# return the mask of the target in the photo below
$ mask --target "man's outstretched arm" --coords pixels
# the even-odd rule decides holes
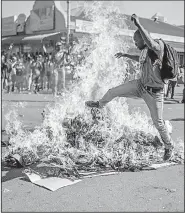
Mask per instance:
[[[120,53],[122,52],[115,54],[115,57],[118,58],[122,57],[126,57],[132,60],[139,62],[139,55],[132,55],[124,53]]]

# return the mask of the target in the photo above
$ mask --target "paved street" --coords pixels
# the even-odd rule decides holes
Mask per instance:
[[[97,177],[86,179],[74,185],[65,187],[54,192],[51,192],[43,188],[37,186],[23,179],[22,169],[14,169],[2,168],[2,212],[36,212],[75,211],[102,211],[106,212],[115,211],[144,211],[148,212],[153,211],[175,212],[173,211],[184,212],[184,164],[152,171],[134,172],[127,172],[116,175],[101,177]],[[54,99],[51,95],[28,95],[3,95],[3,116],[7,112],[9,104],[19,101],[27,101],[27,106],[19,111],[24,123],[29,126],[39,125],[42,119],[40,114],[44,107],[48,102],[53,103]],[[184,140],[184,104],[180,104],[173,100],[167,100],[164,105],[164,119],[169,119],[173,126],[173,131],[172,136],[175,141],[178,137]],[[131,110],[139,107],[148,114],[150,113],[143,101],[139,99],[127,99]],[[176,87],[175,100],[182,100],[182,95],[183,85]],[[2,117],[2,129],[5,124],[4,117]]]

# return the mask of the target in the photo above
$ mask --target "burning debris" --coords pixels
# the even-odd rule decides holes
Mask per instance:
[[[68,92],[56,101],[54,106],[49,106],[42,112],[43,121],[42,125],[36,128],[31,132],[24,128],[16,111],[10,111],[6,117],[7,121],[6,131],[10,138],[9,142],[10,144],[5,160],[9,164],[14,166],[18,165],[18,161],[15,156],[20,156],[22,166],[29,167],[46,177],[52,176],[56,177],[79,178],[83,172],[97,172],[113,170],[116,171],[136,171],[140,170],[145,166],[162,161],[163,151],[163,145],[160,140],[156,130],[147,116],[143,113],[136,111],[130,114],[128,110],[128,105],[125,98],[117,98],[110,103],[102,110],[86,109],[84,102],[90,99],[95,100],[102,96],[109,88],[124,82],[126,71],[124,67],[126,60],[116,61],[114,57],[115,52],[127,52],[127,47],[129,45],[117,36],[120,20],[116,10],[109,8],[101,8],[101,2],[96,2],[91,8],[87,8],[87,12],[92,14],[91,18],[94,23],[95,32],[98,28],[98,34],[89,35],[90,39],[82,38],[76,48],[79,51],[86,46],[91,48],[90,53],[86,55],[84,63],[76,67],[73,84]],[[183,162],[183,150],[182,143],[178,143],[175,148],[174,156],[171,161]],[[122,22],[122,27],[127,26]]]
[[[31,168],[35,171],[46,177],[57,177],[77,179],[81,177],[80,172],[98,172],[114,170],[115,171],[137,171],[142,170],[142,168],[152,164],[162,162],[163,149],[162,148],[163,145],[158,137],[153,134],[140,130],[134,129],[123,124],[120,134],[117,138],[115,137],[110,140],[111,132],[113,129],[110,118],[98,110],[90,110],[91,118],[87,120],[81,115],[79,115],[73,119],[66,119],[62,124],[65,135],[66,141],[58,142],[59,135],[55,135],[51,127],[45,128],[41,127],[37,129],[32,133],[25,132],[25,134],[19,135],[19,133],[15,139],[10,138],[10,142],[12,150],[6,157],[5,160],[7,164],[14,167],[18,167],[22,166]],[[176,152],[175,158],[171,160],[180,163],[182,163],[183,158]],[[33,135],[37,136],[40,140],[35,141],[35,137]]]

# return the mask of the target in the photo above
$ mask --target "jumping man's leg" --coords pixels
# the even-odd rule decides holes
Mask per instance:
[[[87,101],[86,104],[87,106],[92,107],[101,108],[105,106],[106,104],[112,100],[117,97],[140,97],[137,85],[138,84],[137,80],[132,80],[134,81],[131,81],[121,85],[108,90],[106,94],[98,101]]]
[[[172,154],[173,144],[172,139],[168,131],[163,119],[163,94],[162,92],[156,93],[145,91],[142,96],[148,107],[149,108],[152,119],[155,126],[159,132],[159,133],[164,144],[165,148],[164,160],[169,160]]]

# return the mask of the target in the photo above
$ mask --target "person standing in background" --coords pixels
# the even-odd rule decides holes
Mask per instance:
[[[184,84],[184,65],[181,65],[180,68],[179,80]]]
[[[169,80],[166,80],[165,84],[164,85],[164,98],[167,98],[167,91],[169,87]]]
[[[53,65],[52,78],[51,77],[52,81],[52,92],[55,97],[58,95],[58,91],[59,77],[59,72],[60,72],[59,70],[61,66],[63,59],[63,55],[62,44],[61,42],[57,42],[55,46],[55,49],[51,55]],[[44,44],[43,45],[43,49],[46,55],[47,51],[47,50]]]
[[[16,56],[14,56],[12,57],[11,70],[11,75],[9,79],[9,83],[11,86],[11,92],[14,92],[15,91],[16,81],[16,72],[17,60]]]
[[[32,79],[32,62],[33,62],[31,57],[32,56],[28,55],[26,65],[25,63],[26,75],[26,83],[27,89],[30,95],[31,91]]]
[[[171,99],[175,99],[173,98],[174,96],[175,87],[177,82],[177,77],[173,78],[175,79],[170,79],[168,85],[166,96],[168,98],[170,91],[171,93]]]
[[[177,79],[180,73],[180,69],[178,69],[178,72],[176,77],[172,79],[169,80],[168,87],[166,95],[167,99],[169,95],[169,93],[171,90],[171,99],[174,99],[175,85],[176,87],[177,81],[179,79]]]
[[[52,54],[49,54],[47,58],[46,59],[45,67],[47,80],[47,88],[48,92],[52,87],[53,90],[52,80],[54,68],[53,57],[52,59]]]
[[[11,93],[12,89],[12,59],[10,59],[8,60],[7,58],[7,63],[8,67],[7,72],[7,77],[6,75],[7,79],[7,92],[8,94]]]
[[[8,70],[8,66],[6,58],[4,54],[2,54],[1,61],[1,80],[2,92],[6,89],[7,83],[7,78]]]
[[[46,86],[44,84],[45,72],[44,59],[42,55],[40,53],[38,56],[38,60],[40,64],[40,89],[43,90],[44,90],[44,86]]]
[[[71,52],[67,52],[65,58],[64,64],[65,72],[65,87],[68,88],[69,88],[69,87],[73,80],[74,67],[73,58],[71,54],[69,53]]]
[[[66,47],[66,43],[64,39],[61,39],[61,46],[60,53],[58,53],[62,56],[59,56],[63,58],[62,59],[59,66],[58,67],[58,94],[61,95],[62,93],[62,91],[64,91],[66,87],[66,72],[67,56],[67,52],[68,52]]]
[[[18,59],[18,61],[15,66],[16,72],[16,85],[19,93],[23,92],[23,88],[24,76],[25,68],[23,64],[23,60],[22,55],[20,59]]]
[[[22,77],[24,77],[23,84],[23,90],[27,90],[28,86],[28,67],[27,69],[28,63],[28,56],[26,52],[23,57],[24,72],[24,76]]]
[[[61,42],[57,42],[56,45],[56,52],[54,54],[54,65],[55,63],[53,76],[54,78],[53,77],[54,91],[54,96],[57,96],[58,92],[60,92],[60,89],[65,89],[65,78],[64,80],[65,74],[62,72],[65,72],[64,65],[65,51],[64,53],[63,47]],[[59,77],[61,81],[59,83]]]
[[[6,75],[7,85],[7,93],[9,94],[12,90],[13,89],[12,86],[12,64],[15,63],[16,59],[16,57],[13,58],[11,55],[13,47],[13,42],[12,45],[11,43],[7,52],[6,59],[7,71]]]
[[[40,74],[42,68],[42,64],[40,63],[39,56],[37,56],[37,59],[35,56],[33,63],[32,62],[33,76],[33,80],[35,88],[34,89],[35,94],[38,94],[39,90],[39,86]]]

